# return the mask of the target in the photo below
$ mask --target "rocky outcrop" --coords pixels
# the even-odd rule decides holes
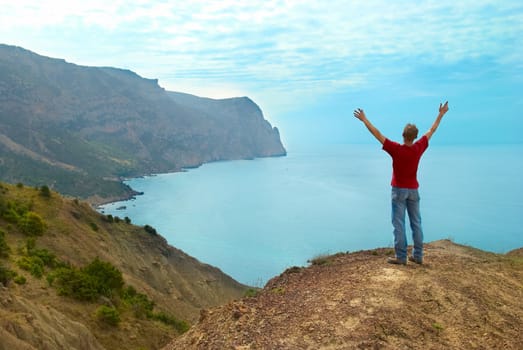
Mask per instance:
[[[68,63],[63,60],[44,57],[18,47],[0,45],[0,179],[13,183],[21,182],[33,185],[47,184],[65,194],[84,197],[96,195],[107,198],[131,194],[131,190],[121,184],[120,178],[155,173],[177,171],[185,167],[192,167],[211,161],[286,155],[278,131],[265,120],[259,107],[247,97],[219,100],[206,99],[186,94],[168,92],[158,85],[158,80],[145,79],[128,70],[104,67],[86,67]]]
[[[523,261],[521,256],[494,254],[455,244],[446,240],[427,244],[424,265],[410,263],[406,266],[389,265],[385,259],[394,252],[390,249],[378,249],[315,259],[309,268],[292,268],[272,280],[255,296],[202,312],[199,323],[163,350],[190,349],[371,349],[509,349],[518,350],[523,348],[523,303]]]

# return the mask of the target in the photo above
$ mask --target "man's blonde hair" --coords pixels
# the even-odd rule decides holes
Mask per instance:
[[[417,138],[418,134],[418,129],[415,124],[410,124],[410,123],[405,126],[405,127],[402,135],[406,141],[412,142],[413,141]]]

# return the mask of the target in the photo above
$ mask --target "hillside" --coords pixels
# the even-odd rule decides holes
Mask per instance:
[[[21,182],[37,186],[46,184],[62,193],[99,202],[132,195],[132,191],[121,183],[121,178],[176,171],[211,161],[286,155],[278,130],[270,125],[257,105],[247,97],[216,100],[200,98],[186,94],[169,92],[159,86],[157,80],[143,78],[128,70],[106,67],[86,67],[69,63],[64,60],[45,57],[21,48],[0,44],[0,180],[12,183]]]
[[[197,320],[201,309],[220,305],[242,296],[247,288],[215,268],[200,262],[168,244],[151,226],[138,227],[126,220],[102,215],[91,209],[88,203],[61,197],[58,193],[32,187],[0,184],[0,349],[159,349]],[[117,325],[111,324],[115,311],[120,320]],[[107,320],[99,315],[101,307]]]
[[[523,349],[523,258],[521,250],[504,255],[492,254],[444,240],[426,244],[426,263],[422,265],[393,266],[385,262],[387,256],[392,254],[392,249],[379,249],[317,258],[309,268],[292,268],[272,280],[255,296],[202,312],[199,323],[186,333],[172,342],[164,350],[185,349],[272,349],[337,349]]]

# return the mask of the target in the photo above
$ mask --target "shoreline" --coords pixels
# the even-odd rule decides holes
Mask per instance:
[[[107,197],[102,197],[96,194],[85,199],[88,204],[96,210],[99,211],[98,207],[117,202],[124,202],[136,199],[136,196],[144,195],[144,192],[135,191],[135,190],[125,183],[125,181],[142,178],[150,177],[154,177],[159,175],[181,173],[200,168],[202,165],[221,162],[227,162],[245,160],[252,160],[264,158],[272,158],[285,157],[289,154],[286,150],[283,154],[278,154],[254,157],[234,159],[222,159],[205,162],[200,163],[200,164],[184,166],[178,169],[174,169],[170,171],[155,173],[149,173],[120,179],[118,182],[129,189],[129,194],[118,196],[118,195]]]

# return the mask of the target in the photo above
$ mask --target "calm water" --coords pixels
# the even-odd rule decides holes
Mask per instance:
[[[260,286],[290,266],[306,264],[308,259],[320,254],[392,246],[392,228],[390,222],[390,188],[391,162],[389,156],[376,145],[341,145],[306,151],[289,152],[288,157],[212,163],[183,173],[165,174],[127,181],[132,188],[146,193],[131,201],[108,204],[101,209],[106,213],[131,218],[134,224],[154,226],[174,246],[206,263],[216,266],[242,283]],[[513,146],[431,146],[422,159],[419,172],[422,216],[426,241],[448,238],[489,251],[504,252],[523,246],[523,145]]]

